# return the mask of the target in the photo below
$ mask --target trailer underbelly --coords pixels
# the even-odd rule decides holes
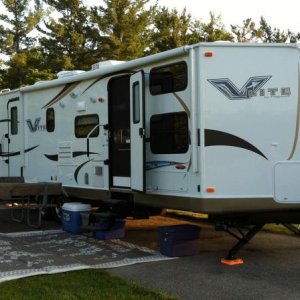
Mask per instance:
[[[111,193],[115,192],[127,194],[132,194],[132,197],[135,204],[138,204],[151,207],[166,208],[190,211],[208,214],[219,214],[242,213],[269,212],[274,212],[294,210],[300,210],[300,204],[283,204],[277,203],[272,197],[252,198],[201,198],[181,196],[173,196],[153,194],[139,193],[134,192],[128,189],[112,190],[113,191],[94,189],[79,188],[64,186],[63,189],[70,198],[79,198],[88,200],[96,203],[101,200],[111,198]]]

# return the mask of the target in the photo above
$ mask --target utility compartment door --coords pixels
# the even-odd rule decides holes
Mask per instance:
[[[131,76],[130,81],[130,119],[131,141],[131,189],[134,190],[144,192],[145,190],[145,111],[144,107],[145,101],[145,85],[144,72],[140,71]]]
[[[284,162],[279,162],[275,165],[274,170],[274,197],[277,202],[282,203],[300,203],[300,187],[299,183],[300,173],[300,161],[282,161]]]

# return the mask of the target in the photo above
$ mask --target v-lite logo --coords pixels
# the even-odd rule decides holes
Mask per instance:
[[[36,118],[33,125],[32,122],[30,119],[28,119],[26,121],[30,131],[32,132],[41,131],[45,130],[46,125],[40,125],[40,122],[41,118]]]
[[[274,88],[262,89],[266,82],[273,76],[255,76],[249,78],[240,90],[229,78],[213,79],[208,79],[208,81],[230,100],[234,100],[249,99],[252,97],[257,96],[259,91],[259,96],[269,97],[268,96],[274,97],[279,96],[290,96],[291,92],[289,87],[281,88],[280,93],[278,88]]]

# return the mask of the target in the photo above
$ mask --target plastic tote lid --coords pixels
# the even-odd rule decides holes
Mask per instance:
[[[91,210],[91,206],[90,204],[86,204],[79,202],[67,202],[69,203],[64,203],[62,207],[63,210],[72,211],[89,211]]]

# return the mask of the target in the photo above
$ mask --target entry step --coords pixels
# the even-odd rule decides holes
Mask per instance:
[[[120,205],[124,205],[128,203],[128,201],[127,200],[119,199],[106,199],[102,201],[104,202],[104,203],[108,205],[115,206]]]

